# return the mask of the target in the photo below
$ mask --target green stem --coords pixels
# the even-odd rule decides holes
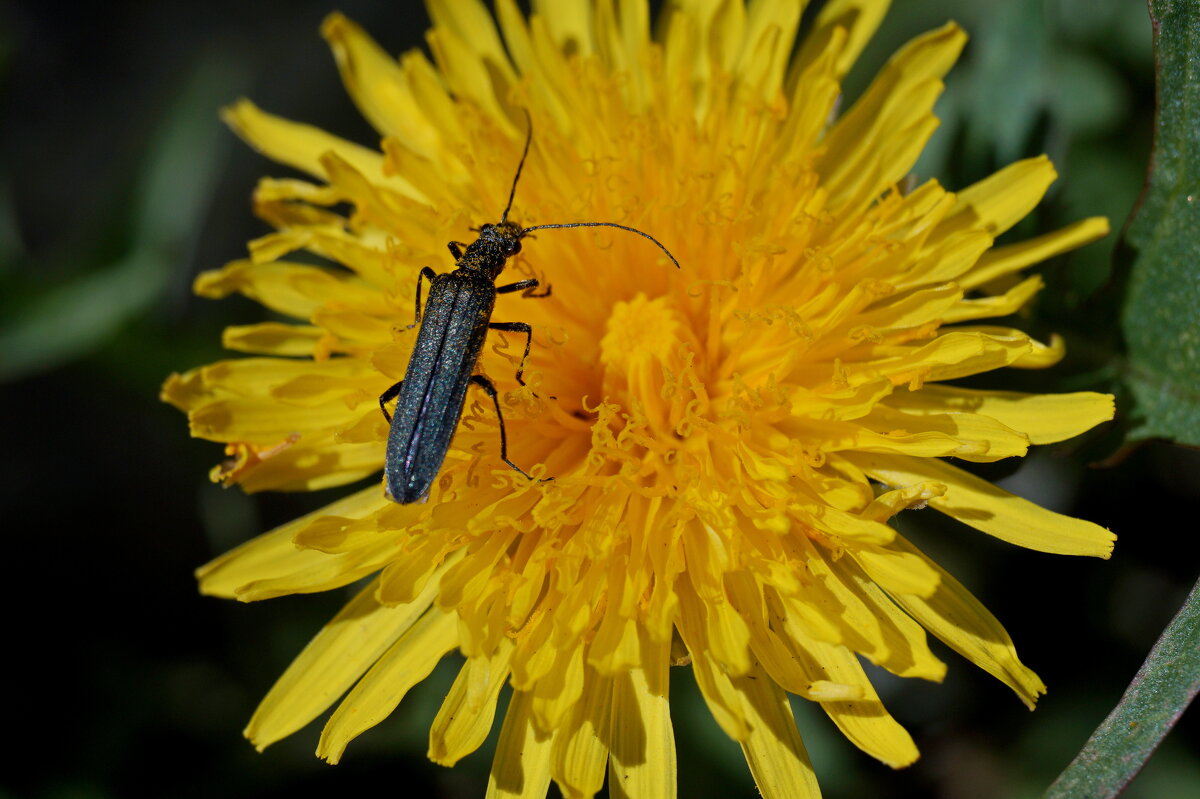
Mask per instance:
[[[1117,796],[1136,775],[1200,690],[1200,584],[1198,580],[1181,609],[1165,630],[1116,707],[1093,734],[1085,746],[1044,795],[1044,799],[1101,799]]]

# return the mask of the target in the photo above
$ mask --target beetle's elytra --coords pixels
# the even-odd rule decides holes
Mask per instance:
[[[441,275],[424,266],[417,281],[414,323],[420,326],[404,379],[380,395],[380,406],[390,425],[384,468],[386,496],[399,503],[412,503],[425,495],[441,468],[463,410],[468,386],[474,382],[492,398],[500,425],[500,457],[506,464],[529,479],[534,479],[508,458],[506,435],[497,390],[486,377],[475,372],[488,329],[526,334],[525,348],[515,379],[524,386],[523,371],[530,351],[532,328],[524,322],[491,322],[496,295],[521,291],[525,297],[547,297],[551,291],[537,292],[540,283],[533,278],[501,286],[495,285],[508,260],[521,251],[521,240],[534,230],[568,227],[613,227],[636,233],[652,241],[679,267],[678,261],[659,241],[639,230],[611,222],[585,222],[539,225],[524,228],[508,219],[518,181],[532,141],[531,123],[507,203],[499,223],[482,225],[473,243],[450,242],[448,247],[455,260],[455,270]],[[430,282],[424,312],[421,308],[421,278]],[[395,408],[390,415],[385,405],[396,398]]]

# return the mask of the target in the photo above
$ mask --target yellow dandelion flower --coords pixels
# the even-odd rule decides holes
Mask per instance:
[[[268,156],[314,177],[261,181],[255,209],[276,231],[249,244],[250,256],[198,278],[197,292],[211,298],[238,292],[298,321],[229,328],[224,345],[253,355],[170,377],[163,396],[188,413],[192,434],[225,444],[230,457],[213,478],[251,490],[315,490],[371,478],[366,488],[235,549],[198,571],[204,593],[248,601],[338,588],[374,576],[304,650],[263,701],[245,733],[261,749],[338,704],[322,733],[317,754],[337,762],[351,739],[382,720],[450,651],[466,659],[430,730],[429,758],[449,766],[478,748],[491,729],[501,687],[511,685],[488,795],[541,797],[553,779],[568,797],[595,795],[607,777],[633,798],[675,795],[675,749],[668,704],[669,666],[689,663],[714,719],[741,747],[760,791],[769,798],[819,795],[787,694],[817,702],[854,745],[894,768],[916,760],[914,741],[883,707],[858,658],[902,676],[941,680],[946,667],[926,645],[930,632],[1033,704],[1045,686],[1018,658],[1008,634],[968,591],[886,523],[902,509],[927,506],[1002,540],[1043,552],[1108,557],[1114,536],[1096,525],[1050,512],[994,486],[949,461],[989,462],[1074,436],[1113,416],[1112,397],[1093,393],[1033,395],[955,387],[951,380],[995,369],[1050,367],[1063,348],[984,321],[1019,310],[1042,285],[1021,269],[1105,235],[1107,222],[1093,218],[1018,244],[992,244],[1037,204],[1056,174],[1046,157],[1019,162],[958,193],[929,180],[906,191],[905,179],[937,122],[931,109],[966,37],[953,23],[903,46],[853,106],[835,115],[841,80],[884,14],[886,1],[830,0],[799,47],[793,48],[802,2],[675,2],[654,30],[642,0],[540,3],[527,20],[511,0],[498,0],[495,21],[479,0],[430,0],[432,62],[416,51],[392,60],[352,22],[335,14],[323,26],[350,94],[383,138],[378,151],[269,114],[242,100],[225,113],[234,130]],[[512,274],[554,284],[549,298],[500,297],[493,319],[530,322],[534,337],[522,387],[514,378],[524,336],[493,332],[477,367],[502,390],[510,458],[550,482],[531,481],[503,465],[491,400],[472,394],[445,464],[423,503],[390,503],[378,481],[388,429],[377,398],[403,376],[413,343],[413,297],[421,267],[449,268],[446,242],[471,240],[470,226],[499,219],[525,137],[527,111],[535,134],[511,215],[523,224],[610,220],[652,233],[680,259],[680,271],[644,239],[608,228],[545,231],[508,265]],[[288,259],[303,250],[327,265]]]

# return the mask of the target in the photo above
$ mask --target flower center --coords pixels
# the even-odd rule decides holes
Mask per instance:
[[[606,325],[606,331],[601,343],[601,361],[605,368],[605,391],[629,391],[629,383],[618,382],[649,372],[662,372],[661,365],[669,360],[677,342],[681,321],[663,296],[650,300],[642,293],[630,301],[616,303]]]
[[[693,362],[700,349],[687,321],[666,297],[650,299],[640,294],[630,301],[616,303],[601,341],[600,361],[603,367],[603,399],[617,411],[608,415],[608,429],[614,437],[610,447],[597,440],[597,448],[623,462],[620,469],[627,475],[670,477],[676,470],[680,449],[687,449],[695,419],[707,409],[707,395],[694,370]]]

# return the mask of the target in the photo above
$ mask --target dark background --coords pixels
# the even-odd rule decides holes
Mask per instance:
[[[399,790],[422,796],[482,796],[491,749],[447,771],[424,760],[427,729],[458,664],[445,662],[390,719],[355,742],[337,768],[315,760],[316,724],[258,755],[239,732],[273,679],[346,598],[336,593],[243,605],[198,597],[191,570],[228,547],[339,495],[247,496],[209,484],[206,471],[222,456],[218,445],[188,439],[184,417],[156,399],[165,375],[219,359],[220,328],[261,319],[262,310],[239,298],[213,303],[190,296],[193,276],[244,254],[245,242],[267,231],[249,212],[249,194],[258,175],[288,173],[243,146],[217,121],[217,108],[246,94],[264,108],[370,145],[377,138],[352,107],[318,31],[325,3],[214,1],[202,5],[120,2],[93,8],[53,1],[0,4],[0,406],[7,579],[9,731],[0,797],[261,797]],[[928,514],[903,514],[900,527],[975,592],[999,617],[1051,690],[1031,716],[1003,686],[938,645],[951,670],[941,687],[877,674],[881,696],[923,749],[922,761],[896,773],[854,750],[816,708],[797,702],[797,718],[827,797],[1030,797],[1039,795],[1112,707],[1197,574],[1195,514],[1200,468],[1196,453],[1161,443],[1119,451],[1120,427],[984,472],[1034,501],[1108,526],[1120,536],[1112,561],[1070,559],[1019,550]],[[895,7],[846,87],[851,99],[904,40],[954,17],[974,36],[938,110],[944,125],[915,171],[960,188],[1019,157],[1048,152],[1063,177],[1017,235],[1031,235],[1088,215],[1106,214],[1118,230],[1137,198],[1152,138],[1153,78],[1149,24],[1142,4],[1128,0],[1016,0],[1004,3],[910,0]],[[1112,237],[1043,268],[1049,287],[1019,325],[1041,336],[1063,332],[1072,355],[1052,372],[1005,372],[981,383],[1028,390],[1102,389],[1120,348],[1114,333],[1119,290],[1106,294]],[[712,723],[684,668],[672,675],[682,796],[757,796],[739,751]],[[1200,796],[1200,729],[1188,716],[1125,795],[1132,797]],[[338,5],[393,53],[420,45],[428,17],[418,4],[345,2]]]

